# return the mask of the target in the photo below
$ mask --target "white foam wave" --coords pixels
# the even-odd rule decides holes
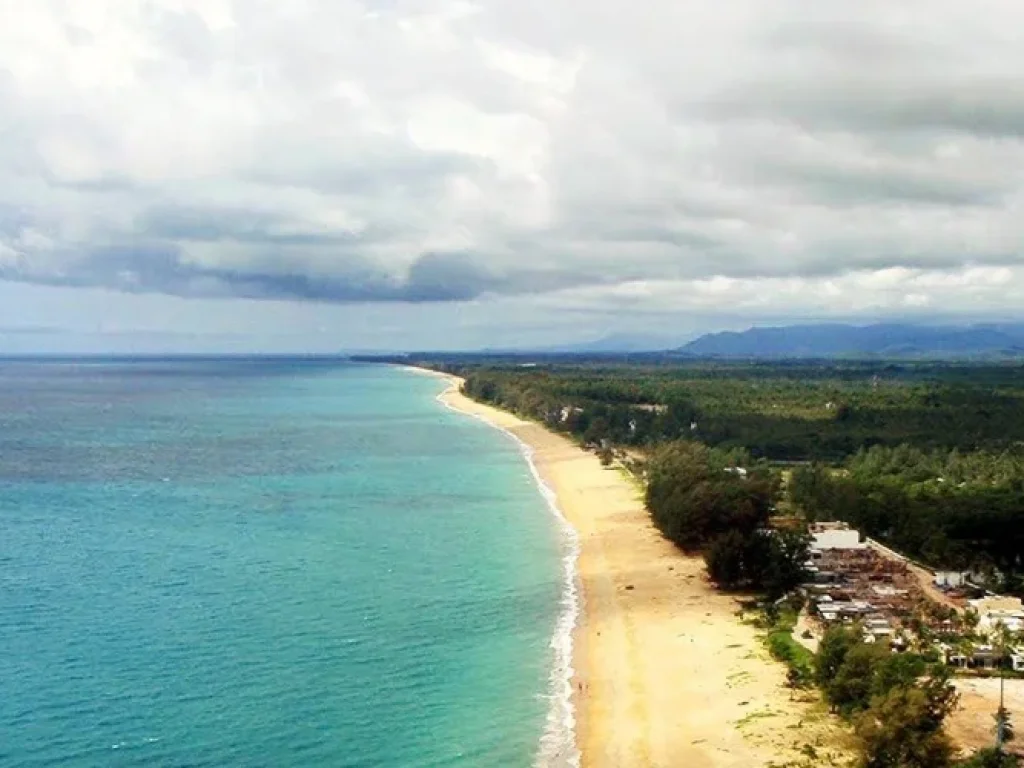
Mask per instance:
[[[576,725],[573,695],[573,636],[580,614],[580,590],[578,568],[580,545],[579,535],[558,506],[556,494],[542,478],[534,460],[534,449],[510,431],[482,415],[467,412],[448,404],[442,392],[436,400],[447,408],[462,415],[474,417],[511,438],[518,446],[549,509],[558,522],[564,536],[562,568],[562,594],[560,602],[560,611],[550,645],[554,655],[553,667],[550,674],[548,695],[549,705],[545,730],[541,738],[535,762],[536,768],[579,768],[580,755],[576,742]]]

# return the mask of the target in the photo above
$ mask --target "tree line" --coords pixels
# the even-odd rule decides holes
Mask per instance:
[[[703,553],[710,578],[723,588],[764,590],[771,600],[786,594],[803,580],[809,540],[805,528],[772,528],[770,519],[779,486],[778,476],[763,465],[738,466],[733,463],[735,456],[693,441],[680,441],[664,446],[654,453],[647,465],[646,504],[655,524],[664,535],[685,551]]]
[[[738,448],[771,460],[839,462],[866,446],[910,444],[921,448],[1000,451],[1018,444],[1024,431],[1024,386],[1019,366],[883,365],[878,364],[688,363],[637,365],[625,362],[585,363],[557,359],[540,366],[525,368],[497,360],[473,360],[440,365],[467,378],[468,393],[587,440],[642,446],[684,437],[727,449]],[[568,423],[562,420],[564,406],[573,409]]]
[[[938,567],[963,569],[993,574],[993,587],[1013,593],[1023,592],[1022,567],[1024,548],[1024,453],[1017,449],[998,453],[982,451],[966,454],[956,451],[928,451],[905,445],[892,448],[877,446],[857,452],[837,469],[819,464],[794,469],[789,486],[790,498],[812,519],[841,519],[915,558]]]
[[[633,448],[653,456],[667,443],[680,440],[705,444],[741,467],[757,459],[806,461],[813,465],[794,469],[789,494],[810,519],[842,519],[914,557],[939,567],[960,567],[1000,575],[990,586],[1013,593],[1024,593],[1024,442],[1024,386],[1017,367],[766,364],[731,365],[701,364],[646,367],[627,364],[562,364],[523,369],[495,364],[453,366],[466,380],[466,394],[530,418],[590,446],[604,446],[604,460],[611,460],[611,446]],[[741,561],[755,562],[767,545],[741,531],[707,549],[723,583],[749,583]],[[739,558],[740,536],[750,550]]]

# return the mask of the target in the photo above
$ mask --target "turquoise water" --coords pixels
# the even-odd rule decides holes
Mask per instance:
[[[0,765],[25,766],[527,766],[535,761],[551,703],[552,634],[560,607],[564,542],[515,443],[488,426],[445,409],[434,400],[443,383],[405,370],[308,361],[224,360],[102,363],[0,363]]]

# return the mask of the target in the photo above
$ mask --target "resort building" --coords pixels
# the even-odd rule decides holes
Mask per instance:
[[[812,538],[810,545],[810,550],[851,549],[860,549],[866,546],[861,540],[859,531],[851,528],[844,522],[819,522],[810,524],[810,531]]]
[[[992,596],[969,601],[971,608],[977,612],[979,618],[978,630],[985,634],[991,634],[1002,626],[1014,634],[1024,631],[1024,606],[1020,598],[1005,596]]]

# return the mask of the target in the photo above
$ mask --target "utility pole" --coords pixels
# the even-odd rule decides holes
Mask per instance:
[[[996,751],[1001,753],[1003,745],[1005,718],[1004,695],[1004,682],[1005,676],[1001,659],[1000,674],[1000,699],[999,708],[997,714],[996,739]]]
[[[1000,642],[999,645],[999,659],[1000,699],[996,718],[997,722],[996,727],[996,742],[995,747],[997,752],[1001,753],[1003,748],[1006,713],[1004,699],[1005,663],[1006,659],[1007,637],[1008,632],[1006,627],[1000,622],[997,626],[997,630]]]

